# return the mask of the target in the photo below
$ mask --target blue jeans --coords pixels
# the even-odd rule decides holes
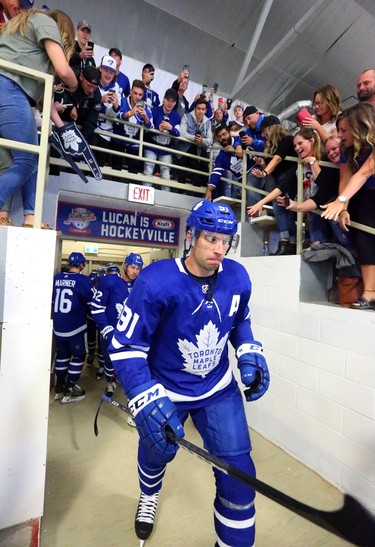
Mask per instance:
[[[29,144],[38,145],[38,139],[36,126],[32,109],[25,94],[17,84],[4,76],[0,75],[0,136],[6,139],[24,142]],[[35,206],[36,179],[38,155],[13,149],[11,151],[13,162],[0,176],[0,210],[18,189],[22,191],[24,214],[33,214]]]
[[[328,243],[338,241],[336,242],[350,251],[354,248],[354,244],[352,234],[343,230],[342,229],[339,224],[331,220],[322,219],[318,214],[310,213],[310,239],[311,243],[319,242],[320,243]]]

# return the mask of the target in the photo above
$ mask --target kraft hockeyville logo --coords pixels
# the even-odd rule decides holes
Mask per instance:
[[[158,399],[167,396],[165,388],[160,384],[156,384],[156,385],[141,393],[129,401],[129,408],[133,414],[134,418],[139,412],[139,411],[152,402]]]

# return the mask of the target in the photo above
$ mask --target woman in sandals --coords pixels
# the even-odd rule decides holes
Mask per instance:
[[[342,162],[340,168],[340,177],[339,194],[336,200],[327,205],[321,207],[325,209],[321,217],[328,219],[339,220],[342,228],[347,231],[351,220],[375,229],[375,110],[372,104],[364,103],[359,103],[343,111],[337,120],[338,134],[341,139]],[[356,309],[375,309],[375,236],[359,229],[354,231],[355,237],[355,245],[364,285],[364,290],[362,296],[350,306]]]

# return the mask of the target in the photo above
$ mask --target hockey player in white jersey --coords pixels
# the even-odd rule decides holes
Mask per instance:
[[[63,404],[81,400],[85,397],[85,390],[76,384],[81,374],[87,350],[87,311],[95,290],[89,277],[80,273],[87,263],[82,253],[74,252],[68,257],[69,267],[69,272],[55,274],[52,300],[53,306],[53,330],[56,341],[56,348],[55,371],[56,376],[55,395],[55,400],[60,400]]]
[[[116,387],[116,383],[114,377],[114,370],[108,354],[107,348],[110,342],[115,328],[122,311],[124,304],[130,293],[136,279],[143,266],[143,261],[140,254],[131,253],[124,259],[123,271],[124,279],[120,275],[120,269],[118,265],[111,263],[107,265],[106,275],[99,279],[95,296],[91,304],[91,313],[100,333],[100,345],[104,360],[104,373],[107,381],[106,394],[112,396]]]
[[[251,445],[241,392],[235,380],[228,356],[228,341],[234,346],[247,401],[253,401],[265,394],[269,384],[269,373],[260,342],[255,341],[250,324],[248,303],[251,293],[251,282],[245,269],[238,263],[225,257],[230,248],[238,245],[237,223],[233,212],[228,206],[204,200],[194,206],[187,220],[186,240],[189,253],[187,258],[161,260],[150,265],[139,276],[116,327],[109,350],[115,370],[129,400],[139,434],[138,471],[141,493],[135,520],[136,535],[142,540],[146,540],[152,532],[159,494],[167,463],[175,457],[178,446],[167,439],[165,431],[168,427],[178,436],[184,436],[183,424],[189,415],[200,434],[208,451],[248,473],[255,475],[254,465],[250,455]],[[217,545],[221,547],[250,547],[254,545],[255,529],[254,491],[237,482],[220,471],[215,470],[216,492],[214,503],[214,520]]]

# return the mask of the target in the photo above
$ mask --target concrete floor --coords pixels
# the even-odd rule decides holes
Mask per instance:
[[[127,425],[125,414],[112,406],[103,404],[99,417],[99,436],[95,437],[93,429],[94,418],[105,383],[104,379],[97,383],[95,377],[95,369],[85,369],[79,384],[87,390],[86,399],[80,402],[64,405],[54,401],[51,391],[45,507],[41,528],[41,547],[135,547],[140,544],[134,533],[134,516],[139,495],[136,468],[137,431]],[[214,495],[214,483],[211,469],[208,465],[181,449],[176,458],[168,467],[161,495],[153,534],[146,543],[147,547],[213,547],[215,540],[212,513],[212,503]],[[310,505],[326,510],[334,510],[342,505],[342,494],[313,472],[252,430],[253,454],[259,479]],[[259,494],[256,499],[257,515],[257,547],[343,547],[349,544]],[[200,445],[200,439],[189,422],[185,428],[187,440]],[[114,397],[124,403],[124,396],[119,387]]]

